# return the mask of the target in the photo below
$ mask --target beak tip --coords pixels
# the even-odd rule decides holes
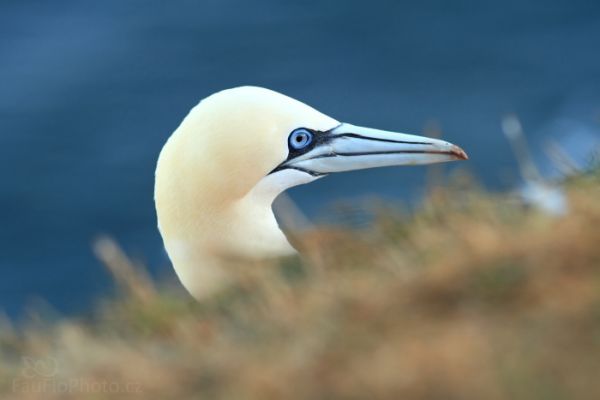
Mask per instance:
[[[458,160],[468,160],[469,158],[466,152],[461,148],[459,146],[453,145],[451,152]]]

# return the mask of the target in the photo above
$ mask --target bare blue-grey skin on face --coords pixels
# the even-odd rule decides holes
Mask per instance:
[[[209,96],[194,107],[167,141],[160,154],[156,168],[155,199],[159,229],[169,256],[182,283],[194,297],[199,299],[220,288],[227,279],[227,264],[224,260],[231,257],[257,259],[289,255],[295,251],[277,224],[271,208],[273,200],[282,192],[291,187],[310,182],[332,173],[385,166],[415,165],[467,159],[465,152],[457,146],[445,141],[419,136],[360,127],[340,122],[294,99],[267,89],[255,87],[240,87],[222,91]]]

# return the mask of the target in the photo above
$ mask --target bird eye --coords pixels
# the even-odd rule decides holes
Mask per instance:
[[[294,130],[291,134],[290,133],[289,142],[292,148],[297,149],[301,149],[307,146],[312,142],[313,136],[311,132],[303,128]]]

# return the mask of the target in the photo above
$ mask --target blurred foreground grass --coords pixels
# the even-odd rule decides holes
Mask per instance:
[[[117,298],[104,300],[93,315],[85,319],[35,320],[16,328],[6,321],[0,327],[0,399],[105,399],[111,398],[195,399],[599,399],[600,391],[600,173],[575,178],[565,184],[572,212],[558,219],[519,206],[505,196],[458,189],[437,191],[412,218],[382,210],[374,225],[361,231],[345,232],[323,229],[293,239],[307,257],[290,259],[273,265],[252,265],[240,272],[232,287],[199,304],[177,290],[155,286],[108,241],[98,248],[123,290]]]

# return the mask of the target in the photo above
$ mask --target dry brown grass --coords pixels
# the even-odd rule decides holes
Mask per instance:
[[[0,399],[150,398],[155,399],[508,399],[600,399],[600,176],[593,174],[566,184],[572,212],[558,220],[520,207],[501,196],[486,195],[473,190],[453,190],[436,193],[421,210],[409,218],[382,213],[374,227],[359,232],[316,231],[294,238],[307,257],[247,269],[227,291],[197,304],[176,290],[155,288],[108,243],[109,265],[126,264],[115,270],[123,289],[121,297],[105,302],[89,320],[67,320],[12,329],[7,322],[0,327]]]

